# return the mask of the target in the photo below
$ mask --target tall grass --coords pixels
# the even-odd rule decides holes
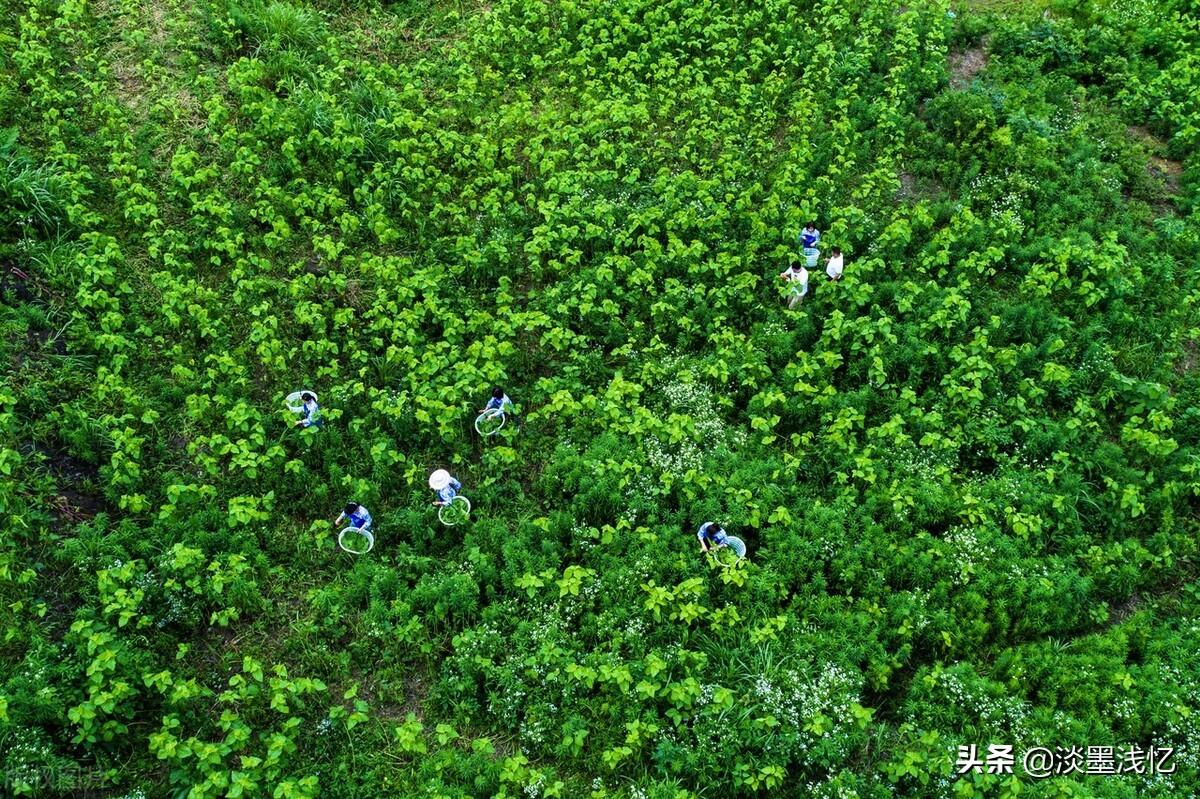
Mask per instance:
[[[319,46],[326,36],[324,24],[317,12],[312,9],[279,0],[268,2],[261,0],[248,0],[231,6],[231,14],[237,26],[256,47],[261,48],[309,51]]]
[[[17,144],[17,130],[3,128],[0,132],[0,217],[1,227],[11,235],[31,225],[47,232],[57,229],[63,219],[66,194],[65,183],[52,167],[34,162]]]

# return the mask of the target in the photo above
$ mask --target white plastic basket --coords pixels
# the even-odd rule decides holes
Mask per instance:
[[[438,517],[442,524],[449,526],[453,526],[461,521],[465,521],[471,510],[471,505],[469,500],[465,497],[461,495],[457,495],[449,503],[439,506],[438,511]],[[455,511],[460,512],[462,518],[455,518]],[[455,506],[455,510],[450,512],[451,506]]]
[[[498,434],[505,423],[506,419],[505,415],[501,409],[493,408],[484,411],[477,416],[474,423],[475,430],[480,435],[486,437]]]
[[[315,392],[305,390],[301,390],[290,393],[285,399],[285,404],[289,411],[299,414],[304,412],[305,408],[302,398],[303,394],[311,394],[316,402],[318,397]]]
[[[366,529],[349,526],[339,531],[337,540],[339,547],[344,551],[356,555],[361,555],[370,552],[373,548],[375,541],[372,533]],[[366,544],[365,548],[359,546],[351,545],[351,543],[356,543],[355,538],[359,541],[365,540]],[[346,539],[347,535],[351,533],[355,534],[349,543]]]

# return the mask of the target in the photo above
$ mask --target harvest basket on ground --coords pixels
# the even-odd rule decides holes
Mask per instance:
[[[480,436],[489,437],[498,434],[505,424],[506,418],[502,410],[495,408],[491,408],[484,411],[477,416],[474,423],[475,430]]]
[[[470,501],[465,497],[460,495],[454,497],[451,501],[438,507],[438,518],[445,526],[453,526],[468,520],[471,507]]]
[[[350,554],[361,555],[371,551],[374,545],[374,537],[370,530],[349,526],[339,531],[337,540],[339,547]]]

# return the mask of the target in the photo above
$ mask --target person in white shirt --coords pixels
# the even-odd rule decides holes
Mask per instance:
[[[836,247],[832,249],[832,254],[827,263],[826,271],[828,278],[832,281],[838,281],[842,278],[843,272],[843,256],[841,250]]]
[[[779,277],[788,283],[788,294],[787,307],[792,310],[802,301],[808,290],[808,272],[802,263],[795,263],[789,268],[780,273]]]

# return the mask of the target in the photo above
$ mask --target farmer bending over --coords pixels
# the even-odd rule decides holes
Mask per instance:
[[[826,272],[830,281],[838,281],[842,278],[843,272],[843,256],[840,248],[834,247],[832,250],[832,254],[827,263]]]
[[[435,492],[437,499],[432,503],[436,506],[447,505],[457,496],[457,492],[462,487],[460,482],[455,479],[445,469],[438,469],[431,474],[429,480],[429,487]]]
[[[516,423],[520,424],[515,409],[510,397],[509,399],[502,387],[497,386],[493,388],[491,397],[484,408],[479,411],[481,413],[491,410],[498,410],[502,413],[510,417]]]
[[[802,263],[795,263],[789,268],[780,273],[779,277],[788,283],[788,299],[787,308],[792,309],[802,301],[808,290],[808,281],[809,273]]]
[[[715,522],[707,522],[701,525],[697,533],[697,537],[701,543],[702,552],[709,553],[710,546],[714,548],[726,545],[727,535],[720,525]]]
[[[816,248],[820,240],[820,232],[817,230],[815,221],[810,221],[802,231],[799,238],[802,246],[804,249]]]
[[[334,522],[335,528],[344,518],[348,519],[349,525],[351,527],[364,530],[369,529],[372,523],[372,518],[366,508],[358,503],[352,501],[346,505],[343,512]]]
[[[303,407],[302,413],[304,417],[295,423],[295,427],[306,427],[315,426],[318,428],[322,428],[324,424],[316,398],[312,393],[304,392],[301,396]]]

